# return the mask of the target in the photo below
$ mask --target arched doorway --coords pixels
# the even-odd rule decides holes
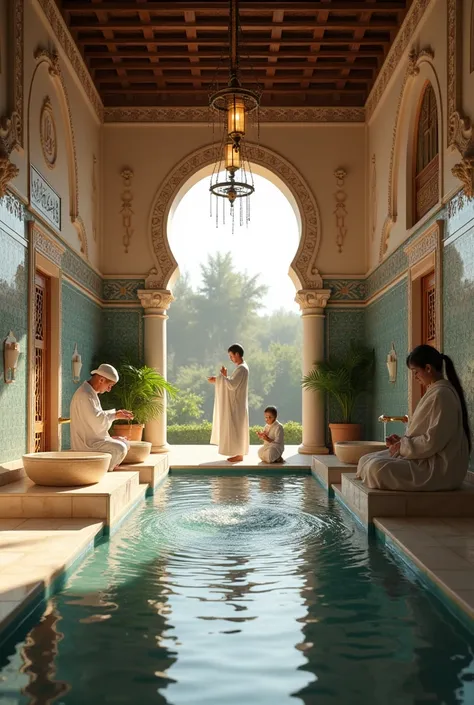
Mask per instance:
[[[297,252],[290,266],[290,276],[295,286],[297,299],[303,315],[303,375],[310,370],[315,361],[324,358],[324,311],[330,292],[323,289],[322,278],[316,265],[321,235],[319,210],[313,194],[302,177],[292,164],[276,153],[260,146],[251,144],[247,148],[248,157],[254,171],[268,176],[285,194],[294,206],[300,229],[300,240]],[[178,275],[178,266],[171,249],[168,237],[168,227],[169,219],[186,189],[198,181],[215,162],[216,155],[215,146],[207,146],[191,154],[176,166],[159,187],[152,205],[150,220],[151,243],[155,264],[146,281],[146,289],[138,292],[145,311],[145,361],[166,376],[166,312],[173,300],[172,287]],[[319,395],[303,391],[303,442],[299,452],[314,454],[327,452],[324,443],[324,404]],[[147,427],[146,436],[152,442],[154,452],[165,452],[168,448],[166,442],[166,417],[164,413],[161,418]]]

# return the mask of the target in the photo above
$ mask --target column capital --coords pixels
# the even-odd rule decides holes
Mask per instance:
[[[152,314],[164,315],[166,311],[174,300],[174,296],[172,295],[171,291],[162,289],[147,289],[143,290],[138,290],[137,293],[146,314]]]
[[[325,308],[328,300],[331,295],[331,290],[327,289],[302,289],[296,293],[295,300],[299,305],[303,316],[306,314],[317,313],[321,313],[321,310]]]

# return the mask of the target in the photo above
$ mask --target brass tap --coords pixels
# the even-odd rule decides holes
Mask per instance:
[[[407,415],[403,416],[395,416],[381,415],[378,420],[378,421],[383,423],[394,422],[408,423],[409,419]]]

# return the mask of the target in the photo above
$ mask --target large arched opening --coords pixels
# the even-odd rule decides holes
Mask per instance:
[[[330,292],[324,290],[322,279],[317,267],[317,259],[321,235],[319,210],[313,194],[299,172],[286,160],[274,152],[260,146],[250,144],[247,149],[249,160],[256,174],[263,175],[280,189],[294,209],[299,231],[299,243],[295,256],[289,265],[289,274],[296,291],[296,299],[302,311],[303,323],[303,350],[302,371],[304,375],[311,368],[315,361],[324,357],[324,309]],[[174,299],[172,290],[179,276],[179,268],[170,244],[169,231],[170,220],[184,194],[193,185],[210,173],[215,160],[215,147],[209,146],[196,151],[178,164],[161,184],[155,196],[150,215],[151,244],[155,265],[146,281],[146,289],[139,293],[145,312],[145,361],[167,375],[167,353],[166,330],[167,310]],[[322,399],[311,393],[304,391],[302,397],[303,442],[299,452],[312,453],[326,453],[324,442],[324,409]],[[166,414],[147,427],[146,436],[152,441],[155,452],[167,450],[166,435]]]

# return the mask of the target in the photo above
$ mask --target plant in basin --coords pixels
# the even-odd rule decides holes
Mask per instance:
[[[134,415],[133,421],[127,422],[120,421],[114,423],[112,431],[113,435],[120,436],[133,440],[141,440],[145,424],[158,418],[163,411],[166,393],[172,398],[176,395],[178,390],[163,378],[164,377],[153,368],[147,366],[137,367],[130,364],[122,364],[119,368],[120,379],[107,396],[115,408],[131,410]]]
[[[315,366],[311,372],[303,378],[302,385],[307,390],[327,395],[335,401],[340,411],[340,423],[329,423],[333,445],[337,442],[359,440],[361,432],[360,424],[353,423],[353,418],[355,406],[360,397],[370,390],[373,379],[375,359],[374,350],[362,345],[351,343],[346,354],[342,358],[332,357],[325,361],[315,362]]]

